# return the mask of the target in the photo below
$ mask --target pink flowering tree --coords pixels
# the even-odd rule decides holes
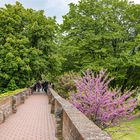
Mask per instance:
[[[137,105],[137,100],[131,96],[133,93],[133,91],[128,91],[130,90],[125,91],[125,93],[121,94],[120,90],[114,89],[111,90],[109,87],[109,83],[110,83],[112,79],[110,79],[106,73],[106,71],[100,71],[96,76],[91,73],[88,70],[80,80],[75,81],[76,83],[77,92],[73,94],[71,94],[70,99],[71,103],[78,109],[91,119],[100,127],[104,129],[104,128],[112,126],[117,124],[122,120],[132,118],[132,113],[134,109]]]

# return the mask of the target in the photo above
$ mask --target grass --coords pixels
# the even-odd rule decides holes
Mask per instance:
[[[110,128],[107,129],[107,132],[109,132],[109,135],[110,133],[113,139],[114,140],[140,140],[140,117],[139,117],[137,118],[136,118],[128,122],[125,122],[120,125],[121,126],[117,126]]]
[[[10,96],[16,94],[16,93],[24,91],[26,88],[22,88],[24,89],[19,89],[12,91],[10,91],[0,94],[0,99],[2,99],[4,97]]]

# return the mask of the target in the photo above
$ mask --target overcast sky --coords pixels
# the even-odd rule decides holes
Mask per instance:
[[[62,16],[66,14],[67,13],[69,8],[68,5],[68,4],[72,2],[76,3],[79,1],[77,0],[17,0],[19,1],[27,8],[32,8],[38,10],[43,10],[41,9],[45,10],[46,15],[49,16],[55,16],[57,17],[57,21],[60,23],[62,22]],[[14,4],[16,0],[0,0],[0,7],[4,6],[5,3],[10,3]],[[134,3],[140,3],[140,0],[132,0],[136,2]]]

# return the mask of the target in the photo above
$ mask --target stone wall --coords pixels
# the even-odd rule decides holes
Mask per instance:
[[[12,112],[12,106],[11,105],[12,101],[11,97],[7,97],[3,99],[0,101],[0,123],[2,123]]]
[[[17,106],[23,103],[24,103],[25,99],[27,99],[27,96],[28,98],[30,91],[29,93],[29,89],[27,89],[21,92],[19,92],[12,96],[10,96],[0,99],[0,123],[4,122],[9,115],[13,113]],[[14,109],[13,106],[13,100],[15,100],[14,103]]]
[[[71,104],[67,101],[58,95],[54,90],[50,88],[48,92],[49,102],[51,105],[51,114],[52,112],[55,116],[56,124],[56,135],[58,139],[59,140],[111,140],[111,138],[107,133],[103,131],[91,121],[82,113],[78,110]]]

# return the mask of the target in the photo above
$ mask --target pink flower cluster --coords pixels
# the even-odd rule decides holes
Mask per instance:
[[[131,96],[133,93],[133,91],[126,91],[122,94],[120,90],[114,89],[111,90],[109,87],[109,83],[110,83],[112,79],[110,79],[106,73],[106,71],[100,71],[96,76],[91,73],[92,72],[87,71],[83,77],[79,80],[75,81],[76,83],[77,93],[71,94],[70,99],[70,100],[74,106],[86,115],[91,119],[98,125],[101,127],[109,127],[109,126],[118,124],[121,120],[130,118],[132,117],[132,113],[134,109],[137,105],[137,100]]]

